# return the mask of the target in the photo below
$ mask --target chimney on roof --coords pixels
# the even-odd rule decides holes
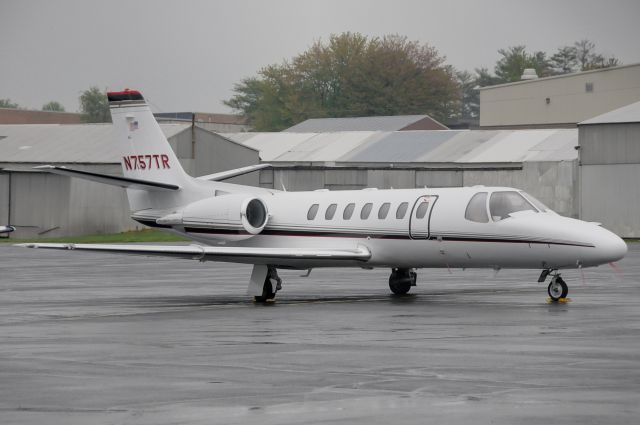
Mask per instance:
[[[532,80],[539,78],[535,70],[536,69],[530,68],[526,68],[528,69],[524,69],[523,73],[521,76],[521,81]]]

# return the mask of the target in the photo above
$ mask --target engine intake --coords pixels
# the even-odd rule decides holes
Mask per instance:
[[[158,224],[163,224],[183,226],[187,232],[222,240],[241,240],[250,238],[262,232],[269,220],[269,212],[266,202],[261,198],[245,194],[227,194],[198,201],[188,205],[180,212],[174,213],[157,220]]]

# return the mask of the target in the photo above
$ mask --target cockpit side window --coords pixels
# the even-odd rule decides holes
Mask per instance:
[[[509,217],[510,214],[516,212],[530,210],[536,212],[538,212],[532,204],[523,197],[520,193],[513,191],[492,192],[490,199],[489,207],[492,219],[495,221],[499,221]]]
[[[489,219],[486,207],[487,196],[487,192],[481,192],[475,194],[471,199],[468,204],[465,213],[465,218],[471,221],[481,223],[485,223],[489,222]]]

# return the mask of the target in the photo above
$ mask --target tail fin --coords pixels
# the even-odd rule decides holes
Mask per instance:
[[[116,138],[116,142],[119,146],[124,176],[130,178],[153,181],[161,183],[174,184],[181,186],[191,179],[184,171],[141,93],[134,90],[125,89],[121,92],[107,92]]]
[[[163,184],[176,185],[182,188],[188,187],[193,179],[183,169],[141,93],[134,90],[125,89],[124,91],[107,93],[115,134],[115,142],[120,153],[123,173],[125,178],[157,182]],[[127,189],[131,211],[153,208],[164,208],[169,207],[176,202],[176,196],[168,194],[148,193],[142,190]]]

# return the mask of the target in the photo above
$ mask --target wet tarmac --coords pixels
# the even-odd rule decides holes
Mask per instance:
[[[306,278],[296,271],[281,271],[285,284],[275,304],[253,304],[245,294],[251,268],[229,264],[59,251],[36,250],[0,245],[0,424],[285,424],[338,423],[371,424],[429,423],[474,424],[636,424],[640,415],[640,244],[633,244],[628,257],[619,263],[620,274],[608,267],[580,271],[565,272],[571,303],[548,304],[545,284],[536,283],[539,271],[501,271],[496,277],[491,270],[419,270],[418,285],[407,297],[390,296],[387,270],[315,270]]]

